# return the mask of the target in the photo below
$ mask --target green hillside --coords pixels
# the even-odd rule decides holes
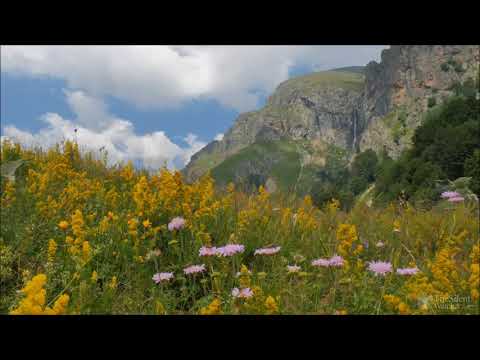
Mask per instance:
[[[211,170],[211,174],[218,185],[224,186],[230,182],[233,182],[244,188],[257,187],[266,183],[267,179],[273,180],[280,190],[285,191],[307,192],[306,185],[312,182],[312,178],[315,173],[314,165],[302,166],[302,155],[300,152],[304,147],[304,143],[297,141],[283,141],[278,141],[254,143],[228,158]]]

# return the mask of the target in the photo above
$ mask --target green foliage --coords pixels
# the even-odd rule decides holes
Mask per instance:
[[[476,149],[472,155],[466,159],[464,165],[465,175],[471,178],[470,189],[476,194],[480,197],[480,149]]]
[[[378,159],[376,154],[373,150],[369,149],[357,155],[352,163],[351,170],[348,169],[348,159],[345,152],[333,147],[329,149],[325,166],[318,174],[318,179],[311,192],[312,199],[317,206],[322,207],[333,198],[339,200],[344,209],[350,209],[354,203],[355,197],[367,189],[370,183],[375,182]]]
[[[473,154],[480,146],[480,112],[479,101],[472,97],[458,96],[433,109],[427,113],[421,126],[416,129],[413,138],[413,147],[407,151],[396,161],[386,157],[382,159],[377,176],[376,188],[377,198],[380,202],[391,201],[403,196],[418,203],[431,204],[438,198],[439,190],[436,186],[436,181],[449,179],[453,180],[465,176],[469,176],[478,179],[478,155]],[[478,192],[478,183],[474,180],[473,185]]]
[[[448,72],[449,70],[449,64],[445,62],[446,63],[442,63],[441,66],[441,70],[445,72]]]
[[[430,108],[436,105],[436,98],[432,97],[431,96],[428,100],[428,107]]]
[[[318,176],[321,181],[325,181],[330,182],[337,184],[343,184],[347,181],[348,175],[348,154],[345,150],[340,148],[333,145],[329,145],[327,152],[326,159],[326,163],[324,168],[319,171]]]
[[[352,176],[364,178],[368,182],[373,182],[375,179],[375,175],[377,168],[378,158],[376,154],[372,149],[369,149],[357,155],[354,160],[351,168]]]

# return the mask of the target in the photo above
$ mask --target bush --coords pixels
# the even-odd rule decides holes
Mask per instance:
[[[465,176],[471,177],[470,189],[476,194],[480,197],[480,149],[476,149],[472,155],[465,160],[464,168],[465,172]]]

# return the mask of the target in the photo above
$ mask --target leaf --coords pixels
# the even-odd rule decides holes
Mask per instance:
[[[0,175],[5,177],[12,181],[15,181],[15,173],[18,168],[23,164],[25,163],[25,161],[21,159],[20,160],[10,161],[1,164],[0,167]]]
[[[464,189],[468,188],[471,180],[471,177],[460,177],[453,181],[453,184],[455,188],[460,189]]]

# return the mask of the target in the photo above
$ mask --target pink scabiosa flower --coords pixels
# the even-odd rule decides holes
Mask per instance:
[[[279,245],[278,247],[262,248],[255,250],[254,255],[273,255],[279,252],[281,248]]]
[[[202,264],[200,265],[192,265],[184,269],[184,273],[188,275],[188,274],[192,274],[204,272],[206,270],[205,265],[206,264]]]
[[[216,249],[216,255],[219,256],[225,257],[232,256],[238,253],[243,253],[244,251],[244,245],[236,244],[228,244],[224,246]]]
[[[452,197],[448,198],[448,201],[451,202],[460,202],[464,201],[464,198],[460,196],[455,196],[457,197]]]
[[[249,288],[237,289],[239,288],[234,288],[232,291],[232,296],[236,298],[249,298],[253,296],[253,291]]]
[[[414,268],[400,268],[396,270],[397,274],[402,275],[415,275],[420,270],[416,267],[412,267]]]
[[[381,275],[385,277],[386,273],[392,272],[392,267],[391,263],[387,262],[378,261],[374,261],[369,263],[368,269],[373,272],[377,275]]]
[[[344,265],[344,260],[341,256],[335,255],[329,259],[329,265],[335,267],[340,267]]]
[[[330,260],[321,258],[319,259],[314,260],[311,262],[312,266],[323,267],[329,267],[330,265]]]
[[[168,225],[168,230],[171,231],[178,230],[182,229],[185,225],[185,219],[181,217],[176,217],[172,219]]]
[[[199,256],[215,256],[217,253],[217,248],[215,247],[201,247],[199,250]]]
[[[462,196],[457,192],[453,191],[446,191],[441,194],[441,196],[442,198],[447,199],[458,197]]]
[[[301,269],[301,267],[296,265],[287,265],[287,269],[288,273],[296,273],[300,271]]]
[[[169,272],[163,272],[161,273],[157,273],[153,275],[152,280],[157,284],[159,284],[161,282],[166,282],[173,278],[173,273]]]

